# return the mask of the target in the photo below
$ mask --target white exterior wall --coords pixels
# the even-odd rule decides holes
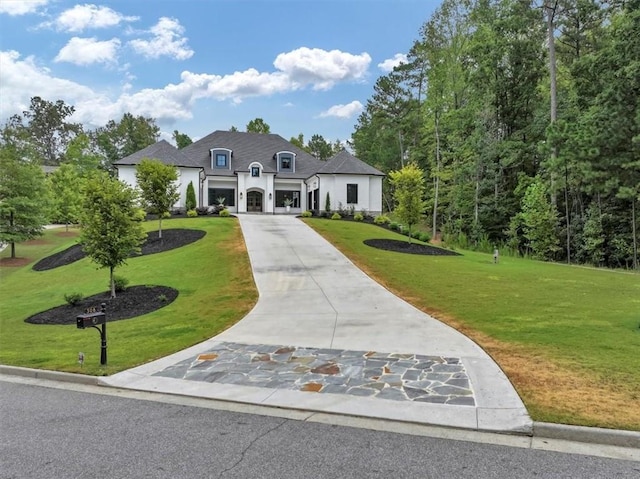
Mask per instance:
[[[192,181],[196,199],[196,207],[201,206],[200,201],[199,189],[200,183],[200,170],[193,168],[178,168],[178,179],[180,196],[178,202],[173,206],[183,208],[186,206],[186,193],[189,183]]]
[[[343,208],[347,209],[353,206],[357,212],[364,209],[373,214],[380,214],[382,210],[382,177],[378,177],[362,175],[320,175],[320,186],[319,209],[324,212],[327,191],[329,192],[331,204],[331,209],[335,211],[339,208],[341,203]],[[347,203],[347,184],[358,184],[358,202],[352,205]]]
[[[178,168],[178,190],[180,194],[178,201],[173,206],[173,208],[184,208],[186,203],[186,190],[189,182],[193,181],[194,188],[196,195],[196,202],[199,203],[198,187],[199,189],[199,170],[190,168]],[[136,189],[138,188],[136,174],[136,166],[130,165],[125,166],[120,166],[117,168],[118,174],[118,179],[130,186]]]

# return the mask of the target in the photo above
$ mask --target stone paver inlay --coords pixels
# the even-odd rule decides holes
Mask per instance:
[[[475,400],[468,376],[461,361],[457,358],[410,354],[311,348],[289,346],[255,345],[221,342],[205,353],[173,365],[153,375],[164,377],[206,382],[322,393],[346,394],[404,401],[475,406]]]

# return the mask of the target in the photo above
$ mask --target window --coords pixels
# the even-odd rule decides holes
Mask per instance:
[[[224,198],[224,206],[229,207],[235,206],[235,189],[217,188],[209,188],[208,205],[219,205],[219,198]]]
[[[223,153],[216,153],[215,157],[216,159],[215,166],[218,168],[224,168],[228,166],[227,163],[227,155]]]
[[[358,184],[347,184],[347,203],[350,204],[357,204],[358,202]]]
[[[285,200],[287,199],[293,202],[289,205],[294,208],[300,208],[300,191],[284,190],[276,190],[276,202],[275,207],[286,207]]]
[[[251,167],[251,176],[254,177],[259,177],[260,175],[260,169],[258,166],[255,166]]]
[[[282,171],[291,171],[292,169],[292,157],[290,156],[284,156],[284,155],[280,157],[281,164],[280,167],[281,172]]]

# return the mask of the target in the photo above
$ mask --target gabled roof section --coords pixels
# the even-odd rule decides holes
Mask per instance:
[[[184,167],[197,167],[190,159],[179,150],[165,140],[162,140],[128,156],[114,163],[115,166],[132,165],[139,165],[143,158],[156,159],[165,164]]]
[[[360,160],[344,149],[330,159],[318,170],[317,174],[341,174],[362,175],[385,176],[385,174],[373,167]]]
[[[277,173],[278,177],[304,179],[315,173],[325,163],[320,161],[305,151],[297,147],[277,134],[264,134],[243,132],[222,131],[218,130],[204,137],[181,150],[183,154],[189,157],[192,163],[205,168],[206,174],[225,175],[232,176],[238,171],[248,171],[251,163],[258,162],[262,164],[264,173]],[[234,151],[230,170],[226,172],[211,169],[210,150],[214,148],[225,148]],[[277,162],[274,156],[281,151],[293,152],[296,156],[295,172],[277,172]]]

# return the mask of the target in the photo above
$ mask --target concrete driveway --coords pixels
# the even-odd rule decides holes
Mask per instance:
[[[103,379],[106,385],[313,411],[372,417],[481,430],[530,433],[532,423],[516,391],[495,362],[473,341],[395,296],[358,269],[340,252],[296,217],[280,215],[239,215],[260,297],[255,307],[242,321],[214,338],[161,360]],[[373,365],[383,365],[383,375],[356,381],[354,374],[367,375]],[[464,387],[463,397],[455,397],[451,384]],[[405,382],[429,367],[429,374],[420,376],[421,381]],[[325,363],[320,369],[304,366],[311,361],[315,364]],[[331,394],[310,392],[322,387]],[[368,386],[379,390],[367,397]],[[386,379],[386,384],[365,384]],[[301,373],[310,379],[300,382]],[[328,364],[336,370],[326,370]]]

